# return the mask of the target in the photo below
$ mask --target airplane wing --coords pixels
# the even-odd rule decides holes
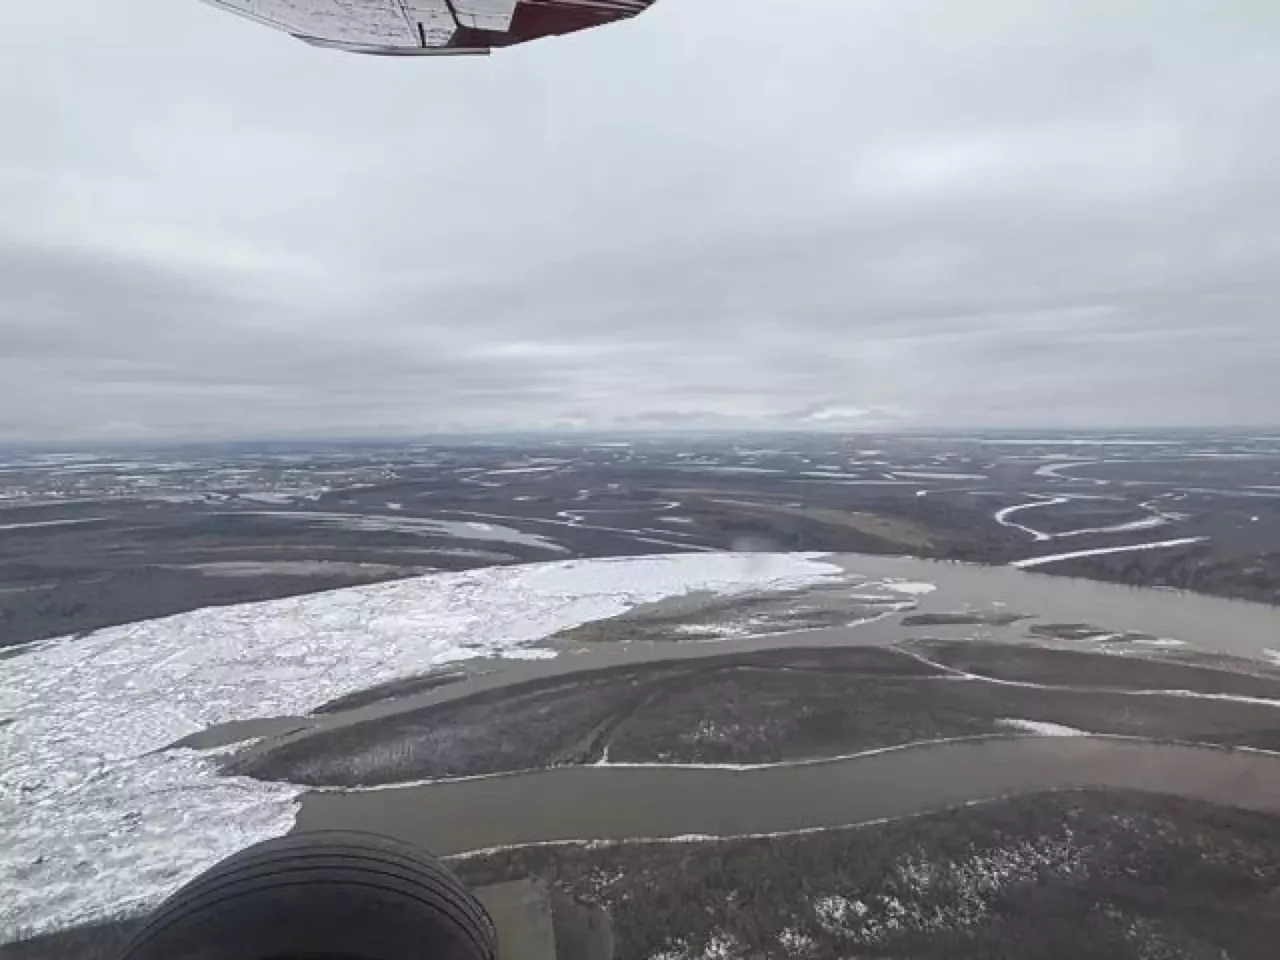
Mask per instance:
[[[480,53],[552,35],[560,35],[628,19],[647,10],[657,0],[205,0],[210,4],[289,33],[315,45],[356,52],[387,55],[415,55]]]

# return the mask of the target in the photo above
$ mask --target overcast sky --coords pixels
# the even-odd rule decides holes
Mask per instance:
[[[998,427],[1259,424],[1280,422],[1280,4],[1221,0],[663,0],[635,22],[473,59],[381,59],[319,50],[192,0],[13,0],[0,16],[0,440],[350,435],[506,428],[821,425]]]

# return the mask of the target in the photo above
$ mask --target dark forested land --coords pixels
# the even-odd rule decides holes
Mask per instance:
[[[841,960],[852,956],[910,960],[1076,960],[1082,957],[1271,960],[1280,941],[1280,914],[1274,904],[1280,878],[1280,819],[1179,800],[1129,793],[1076,792],[1025,797],[896,822],[792,836],[717,841],[600,843],[529,847],[458,859],[453,867],[473,885],[534,874],[613,913],[620,960],[700,957]]]

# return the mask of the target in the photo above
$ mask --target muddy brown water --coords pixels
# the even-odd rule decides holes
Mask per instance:
[[[361,792],[316,792],[303,796],[295,830],[377,826],[445,855],[499,846],[571,840],[737,836],[835,827],[926,812],[1021,793],[1077,788],[1104,788],[1148,791],[1280,815],[1280,755],[1201,746],[1104,737],[994,737],[896,749],[853,758],[748,770],[606,766],[566,768]]]
[[[850,572],[876,578],[887,577],[931,583],[938,589],[920,598],[919,613],[956,611],[967,607],[1004,609],[1030,614],[1039,622],[1086,622],[1114,632],[1133,631],[1181,641],[1196,650],[1265,660],[1267,650],[1280,647],[1280,607],[1159,588],[1142,588],[998,567],[921,560],[910,558],[842,555],[829,558]],[[979,632],[1017,637],[1025,634],[1026,622],[1006,628],[982,627]],[[904,629],[893,622],[890,628],[900,638]],[[973,635],[974,628],[960,629],[961,635]]]
[[[1280,754],[1107,737],[1014,737],[913,745],[852,758],[750,770],[608,766],[564,768],[360,792],[314,792],[303,796],[296,830],[376,824],[445,855],[496,846],[569,840],[727,836],[826,828],[921,813],[1014,794],[1075,788],[1134,789],[1280,814]],[[642,643],[565,652],[554,660],[483,665],[490,672],[444,688],[318,719],[322,729],[458,698],[519,682],[627,664],[686,659],[773,648],[886,644],[914,636],[1024,640],[1031,623],[1086,622],[1113,632],[1129,631],[1182,641],[1184,650],[1265,659],[1280,646],[1280,608],[1172,591],[1145,589],[997,568],[899,558],[844,555],[830,558],[851,572],[874,580],[887,578],[931,583],[938,589],[918,596],[918,614],[973,609],[1025,612],[1034,619],[1008,626],[904,627],[899,614],[861,625],[707,643]]]
[[[857,625],[698,643],[646,642],[592,645],[562,651],[555,659],[527,661],[485,660],[453,665],[448,669],[473,671],[473,678],[419,694],[398,697],[350,710],[299,720],[304,728],[284,739],[407,711],[522,682],[623,665],[679,660],[780,648],[890,644],[910,637],[979,638],[1021,642],[1034,623],[1089,623],[1112,632],[1130,631],[1181,641],[1183,651],[1226,654],[1260,660],[1272,659],[1268,651],[1280,649],[1280,607],[1177,591],[1126,586],[1006,568],[895,557],[843,554],[826,557],[849,572],[872,580],[892,579],[933,584],[935,591],[916,596],[917,608],[906,614],[950,613],[971,608],[1027,614],[1030,618],[1007,626],[984,625],[904,627],[899,614]],[[226,745],[254,736],[278,737],[288,725],[275,717],[207,729],[190,740],[201,749]]]

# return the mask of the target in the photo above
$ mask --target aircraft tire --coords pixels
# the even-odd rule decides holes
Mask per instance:
[[[332,960],[494,960],[496,939],[493,924],[485,909],[447,868],[417,848],[379,835],[344,831],[324,831],[291,835],[260,843],[223,860],[177,891],[156,909],[134,936],[121,960],[270,960],[274,958],[321,957]]]

